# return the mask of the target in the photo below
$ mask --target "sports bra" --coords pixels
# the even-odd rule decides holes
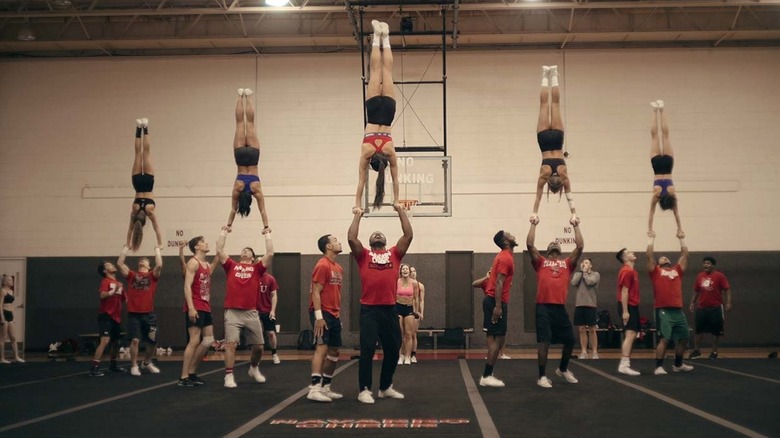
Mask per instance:
[[[414,293],[413,283],[409,282],[408,286],[403,286],[403,280],[399,279],[397,283],[397,297],[412,297]]]

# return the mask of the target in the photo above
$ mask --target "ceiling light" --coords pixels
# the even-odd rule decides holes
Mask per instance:
[[[17,34],[17,39],[21,41],[36,41],[36,35],[32,27],[28,24],[22,25]]]
[[[52,4],[57,7],[63,8],[72,6],[72,1],[70,0],[52,0]]]
[[[265,0],[265,4],[269,6],[280,7],[287,6],[289,2],[289,0]]]

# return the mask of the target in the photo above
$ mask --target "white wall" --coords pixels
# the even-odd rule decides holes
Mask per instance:
[[[277,251],[316,253],[316,238],[327,232],[346,240],[357,175],[356,164],[362,129],[362,98],[359,54],[321,55],[7,61],[0,63],[0,255],[5,256],[82,256],[117,254],[124,240],[133,193],[130,183],[134,118],[149,117],[159,219],[168,240],[177,228],[214,238],[227,218],[235,169],[232,156],[233,114],[236,87],[255,87],[261,145],[261,174]],[[780,250],[779,224],[780,166],[780,49],[716,50],[640,50],[549,52],[464,52],[448,54],[449,153],[453,158],[453,216],[449,218],[414,218],[415,236],[412,252],[429,253],[461,249],[492,253],[494,232],[502,227],[524,239],[540,157],[535,137],[541,64],[560,65],[570,173],[588,251],[611,251],[623,246],[643,248],[652,177],[649,156],[650,100],[665,99],[676,157],[675,176],[688,244],[694,250]],[[538,247],[562,234],[569,213],[565,202],[553,197],[542,205]],[[250,219],[237,220],[227,246],[231,253],[248,243],[258,245],[259,218],[255,211]],[[433,56],[421,52],[403,57],[396,53],[396,78],[418,79]],[[424,89],[413,104],[437,137],[438,94]],[[675,248],[673,217],[660,212],[656,222],[660,248]],[[365,219],[360,237],[377,228],[385,231],[392,242],[401,233],[396,219]],[[434,60],[425,79],[438,79],[439,60]],[[150,252],[154,242],[148,226],[142,251]],[[410,120],[407,139],[424,141]]]

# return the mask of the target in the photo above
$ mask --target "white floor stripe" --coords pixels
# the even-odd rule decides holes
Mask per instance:
[[[225,438],[237,438],[244,435],[263,423],[308,393],[308,385],[306,387],[295,393],[289,397],[233,431],[225,435]],[[357,360],[352,360],[336,369],[333,375],[335,377],[345,369],[357,362]]]
[[[484,402],[479,393],[479,391],[468,367],[466,360],[459,358],[460,367],[466,388],[479,425],[481,429],[483,437],[488,438],[499,438],[500,436]]]
[[[634,389],[656,398],[660,400],[719,425],[727,428],[744,435],[753,438],[768,438],[757,432],[714,415],[696,408],[692,406],[641,386],[627,381],[577,361],[572,361],[571,363],[584,368],[603,377]]]
[[[0,390],[12,388],[34,384],[39,383],[55,380],[76,376],[80,375],[84,375],[88,374],[88,371],[84,371],[75,373],[59,376],[51,377],[43,379],[32,381],[18,383],[0,387]]]
[[[780,384],[780,380],[755,375],[714,366],[701,364],[700,362],[695,362],[695,366],[700,366],[705,368],[709,368],[733,374],[751,378],[765,381],[773,383]]]
[[[90,408],[137,395],[165,387],[177,384],[178,380],[122,394],[105,399],[85,404],[31,419],[9,425],[0,427],[0,433],[6,432],[12,430],[27,426],[44,421]],[[210,375],[224,370],[224,367],[201,374],[203,375]],[[242,365],[248,362],[235,365],[238,366]]]

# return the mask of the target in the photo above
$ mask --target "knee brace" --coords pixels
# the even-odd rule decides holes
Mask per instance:
[[[214,337],[212,336],[206,336],[208,337],[203,337],[203,339],[199,346],[202,346],[208,349],[212,344],[214,341]]]
[[[334,362],[332,363],[337,363],[339,359],[339,357],[337,356],[326,355],[326,359],[329,361]]]

